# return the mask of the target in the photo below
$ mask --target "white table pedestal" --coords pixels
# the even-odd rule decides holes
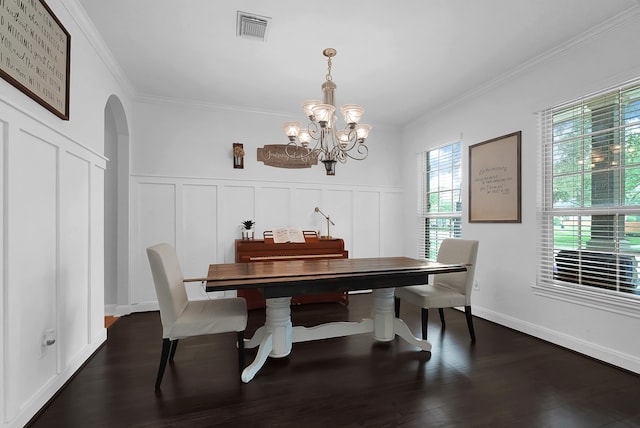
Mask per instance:
[[[373,289],[373,297],[374,301],[372,318],[366,318],[359,322],[338,322],[328,323],[309,328],[301,326],[292,327],[290,313],[290,297],[271,298],[266,300],[266,316],[265,325],[259,328],[251,339],[246,339],[245,348],[254,348],[258,345],[258,352],[253,362],[243,370],[241,378],[244,383],[250,382],[266,361],[267,357],[280,358],[288,356],[292,348],[292,343],[346,336],[365,333],[372,333],[375,340],[388,342],[393,340],[397,335],[412,344],[426,351],[431,351],[431,345],[428,341],[416,338],[402,320],[394,317],[394,288],[389,288]]]

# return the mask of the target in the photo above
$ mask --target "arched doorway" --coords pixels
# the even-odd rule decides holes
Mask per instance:
[[[129,131],[124,109],[118,97],[112,94],[106,104],[104,114],[104,152],[108,160],[105,176],[104,227],[105,238],[104,242],[105,246],[104,285],[105,315],[123,315],[129,312],[129,281],[128,277],[129,265],[129,235],[128,231],[129,215]]]

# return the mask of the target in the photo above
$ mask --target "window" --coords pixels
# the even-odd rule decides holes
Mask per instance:
[[[461,237],[461,175],[462,171],[461,160],[461,142],[454,143],[418,154],[418,214],[419,222],[418,257],[424,258],[435,259],[441,242],[448,237]]]
[[[640,81],[619,89],[587,98],[543,112],[541,125],[542,137],[543,181],[541,205],[541,238],[539,272],[539,283],[543,285],[559,285],[627,297],[640,295],[638,284],[638,265],[640,250]]]

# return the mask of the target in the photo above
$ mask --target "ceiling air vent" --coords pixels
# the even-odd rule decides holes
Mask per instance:
[[[239,11],[237,13],[237,25],[236,32],[237,36],[254,40],[265,41],[267,37],[271,18]]]

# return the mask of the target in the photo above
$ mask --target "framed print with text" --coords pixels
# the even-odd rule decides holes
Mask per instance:
[[[69,86],[71,37],[69,33],[43,0],[16,1],[0,0],[0,33],[2,37],[0,44],[0,76],[48,110],[63,120],[69,120]]]
[[[521,223],[521,130],[514,133],[495,138],[469,147],[469,223],[475,223]]]

